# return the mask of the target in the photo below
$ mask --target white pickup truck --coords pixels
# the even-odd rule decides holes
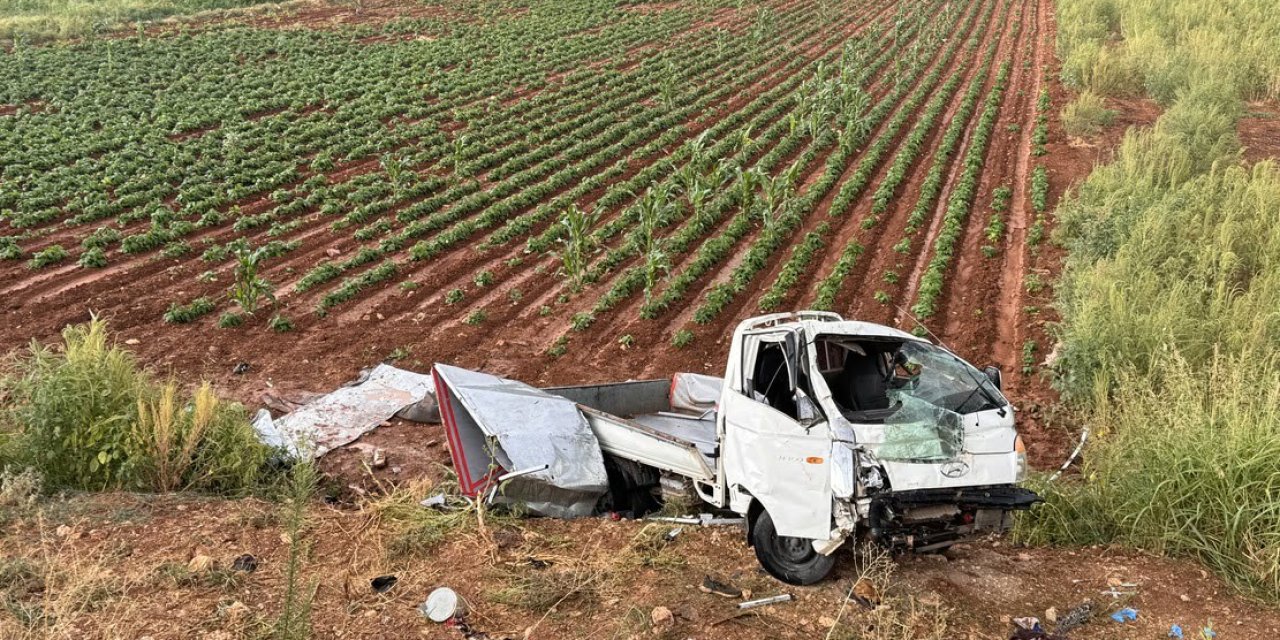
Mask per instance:
[[[723,380],[683,373],[668,379],[543,389],[439,364],[434,382],[454,461],[464,492],[522,502],[550,515],[585,515],[603,508],[642,514],[671,491],[689,490],[707,504],[746,516],[748,540],[765,570],[784,582],[808,585],[824,578],[834,565],[834,552],[847,540],[860,536],[890,547],[920,551],[937,550],[980,532],[1007,530],[1012,511],[1030,508],[1040,498],[1018,485],[1026,469],[1025,449],[1015,429],[1013,409],[1001,393],[998,369],[978,370],[948,350],[894,328],[842,318],[834,313],[805,311],[752,318],[736,327]]]

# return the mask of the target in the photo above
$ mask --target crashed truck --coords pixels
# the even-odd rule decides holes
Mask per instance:
[[[519,503],[536,513],[559,517],[582,516],[605,510],[643,515],[664,499],[683,494],[745,517],[748,541],[766,571],[788,584],[812,584],[824,578],[834,566],[834,552],[850,539],[866,539],[898,550],[933,551],[982,533],[1006,531],[1014,511],[1029,509],[1040,498],[1019,484],[1026,470],[1026,450],[1014,427],[1014,410],[1002,394],[999,369],[978,370],[947,349],[892,327],[844,319],[833,313],[808,311],[752,317],[736,327],[723,378],[681,373],[671,378],[539,389],[515,381],[447,365],[436,365],[433,372],[440,412],[463,493],[498,502]]]

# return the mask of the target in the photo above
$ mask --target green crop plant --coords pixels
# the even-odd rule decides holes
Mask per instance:
[[[60,245],[54,244],[33,254],[31,258],[28,262],[28,269],[40,269],[64,261],[69,257],[69,253]]]
[[[1033,170],[1031,177],[1030,192],[1030,198],[1034,212],[1043,213],[1047,210],[1048,205],[1047,201],[1049,188],[1049,183],[1047,169],[1042,165],[1037,165]]]
[[[561,240],[561,248],[559,252],[562,274],[569,279],[571,287],[576,288],[581,286],[594,247],[590,233],[598,217],[596,212],[587,213],[576,205],[570,205],[563,211],[559,223],[564,230],[564,236]]]
[[[163,315],[164,322],[174,324],[186,324],[212,312],[216,307],[215,303],[208,297],[199,297],[186,304],[172,303]]]
[[[274,286],[259,274],[266,254],[261,248],[253,250],[242,248],[235,252],[236,262],[233,274],[233,281],[227,293],[228,297],[237,304],[244,313],[251,316],[255,314],[264,300],[272,304],[275,304]]]

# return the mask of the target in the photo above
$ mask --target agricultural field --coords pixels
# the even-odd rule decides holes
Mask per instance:
[[[0,605],[0,636],[22,638],[174,638],[485,637],[426,624],[416,608],[431,588],[447,583],[464,595],[489,637],[1008,638],[1012,616],[1048,614],[1123,589],[1102,606],[1136,605],[1141,616],[1123,628],[1101,615],[1070,638],[1167,637],[1172,624],[1186,624],[1187,637],[1258,638],[1280,635],[1280,523],[1274,497],[1280,472],[1280,332],[1273,312],[1280,300],[1280,171],[1280,25],[1266,1],[1140,0],[355,0],[23,0],[0,8]],[[828,582],[798,590],[795,602],[743,617],[696,586],[713,573],[765,596],[777,591],[735,529],[686,527],[681,534],[647,521],[525,519],[483,509],[425,510],[421,498],[458,489],[440,431],[395,419],[313,464],[282,468],[248,425],[252,409],[334,388],[380,361],[423,372],[439,361],[545,385],[722,371],[734,326],[747,316],[809,308],[896,326],[942,342],[976,365],[999,364],[1045,503],[1020,519],[1014,534],[925,557],[845,556]],[[856,607],[849,594],[865,579],[883,594],[884,607]],[[370,592],[369,577],[399,575],[394,591]],[[392,463],[372,469],[369,451],[384,450]]]
[[[536,381],[646,375],[679,368],[719,368],[733,323],[760,312],[810,307],[933,333],[968,357],[999,363],[1017,379],[1043,361],[1044,285],[1056,259],[1043,249],[1045,199],[1073,176],[1045,174],[1060,140],[1046,139],[1052,40],[1049,2],[699,2],[636,4],[584,0],[564,3],[465,2],[439,6],[405,3],[397,19],[385,4],[364,7],[370,21],[327,28],[293,29],[278,16],[249,27],[198,22],[153,33],[49,47],[18,47],[0,63],[0,277],[6,317],[0,340],[15,346],[96,312],[151,359],[243,387],[267,381],[337,380],[392,354],[409,362],[454,361]],[[226,379],[239,361],[252,365],[245,378]],[[324,26],[303,9],[296,23]]]

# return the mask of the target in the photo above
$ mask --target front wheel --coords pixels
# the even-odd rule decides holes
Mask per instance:
[[[815,551],[809,539],[784,536],[778,535],[771,517],[768,512],[762,510],[757,517],[752,532],[752,543],[758,560],[768,573],[781,581],[795,585],[809,585],[820,581],[829,574],[835,563],[834,555],[826,556]]]

